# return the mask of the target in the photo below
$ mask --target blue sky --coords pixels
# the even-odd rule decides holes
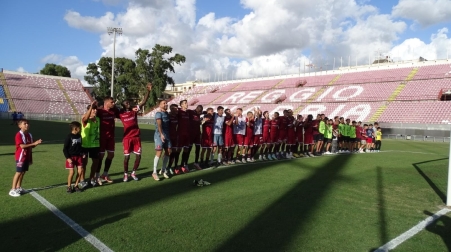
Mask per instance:
[[[360,1],[346,0],[297,1],[287,0],[272,1],[242,0],[221,1],[217,0],[75,0],[67,1],[55,0],[33,1],[18,0],[2,2],[3,11],[0,16],[2,31],[0,42],[0,68],[13,71],[37,72],[48,62],[65,65],[71,70],[73,76],[82,79],[87,65],[105,55],[111,56],[112,38],[106,35],[106,26],[111,25],[124,27],[124,35],[117,40],[116,55],[133,58],[133,51],[141,47],[150,49],[155,43],[171,45],[176,52],[184,54],[188,60],[183,66],[177,68],[176,80],[181,81],[199,78],[206,78],[214,73],[227,72],[230,76],[247,77],[273,69],[291,69],[308,60],[313,61],[320,57],[331,58],[353,54],[362,63],[370,52],[380,50],[385,53],[398,54],[399,58],[412,57],[407,54],[414,51],[426,57],[444,58],[443,52],[451,48],[448,34],[451,18],[451,1],[445,0]]]

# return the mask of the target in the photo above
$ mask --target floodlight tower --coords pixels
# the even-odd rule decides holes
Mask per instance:
[[[109,27],[108,26],[107,31],[109,35],[113,34],[113,41],[114,39],[113,46],[113,50],[112,65],[112,69],[111,86],[111,97],[113,97],[113,92],[114,74],[114,67],[115,53],[115,49],[116,33],[120,35],[122,35],[122,28],[117,28]]]

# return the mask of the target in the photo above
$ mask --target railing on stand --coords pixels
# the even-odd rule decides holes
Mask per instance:
[[[24,118],[28,119],[29,120],[33,120],[54,121],[81,121],[81,119],[82,115],[68,114],[58,114],[34,113],[30,113],[24,112]],[[0,112],[0,119],[8,119],[12,120],[12,113],[8,112]]]

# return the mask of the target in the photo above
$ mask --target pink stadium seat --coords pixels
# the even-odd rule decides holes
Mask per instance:
[[[57,79],[40,75],[19,74],[4,73],[6,81],[17,111],[32,113],[63,114],[75,114],[72,108],[69,104],[63,92],[58,85]],[[62,78],[59,78],[63,87],[79,112],[82,113],[86,110],[86,105],[90,103],[88,95],[84,92],[83,87],[80,81]]]

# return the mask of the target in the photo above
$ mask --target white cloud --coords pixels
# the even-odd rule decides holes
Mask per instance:
[[[50,63],[59,62],[62,58],[62,56],[60,55],[54,54],[50,54],[41,59],[41,62],[44,63]]]
[[[20,67],[15,70],[18,72],[26,73],[27,71],[22,67]]]
[[[107,27],[116,27],[117,25],[114,21],[114,13],[108,12],[103,16],[99,18],[87,16],[81,16],[80,13],[73,11],[67,11],[66,16],[65,14],[64,19],[68,24],[68,25],[74,28],[85,30],[90,32],[94,32],[98,33],[101,32],[105,32]]]
[[[79,60],[77,56],[68,56],[66,57],[61,55],[55,54],[51,54],[42,58],[41,61],[43,63],[51,63],[64,66],[71,72],[71,77],[73,78],[77,78],[81,80],[83,84],[86,84],[85,80],[84,82],[84,77],[86,74],[87,65],[84,65],[82,61]]]
[[[117,26],[123,28],[123,35],[116,38],[116,56],[134,59],[137,48],[151,49],[156,43],[172,46],[174,52],[185,55],[187,59],[185,64],[175,67],[176,73],[174,77],[177,83],[197,79],[209,80],[227,78],[247,78],[278,74],[299,73],[299,64],[311,62],[318,66],[322,65],[326,70],[326,63],[331,69],[333,58],[343,57],[347,63],[349,55],[360,64],[367,64],[369,56],[374,57],[375,51],[386,52],[392,51],[394,45],[399,43],[399,36],[407,29],[407,24],[391,15],[382,13],[367,0],[329,0],[309,1],[287,0],[241,0],[242,7],[249,11],[242,19],[227,17],[218,18],[213,12],[200,17],[196,17],[196,0],[175,0],[171,1],[157,0],[131,0],[124,11],[116,14],[108,12],[98,17],[85,16],[75,11],[68,11],[64,17],[69,26],[91,32],[100,33],[100,44],[103,49],[101,56],[113,56],[113,38],[106,33],[106,26]],[[447,31],[437,32],[435,41],[446,35]],[[430,47],[439,46],[431,42]],[[408,40],[404,43],[414,43]],[[419,43],[414,46],[422,47]]]
[[[405,40],[400,44],[392,48],[390,52],[391,57],[396,61],[399,60],[409,60],[418,59],[421,57],[431,60],[438,59],[447,59],[448,55],[451,51],[447,52],[451,49],[451,38],[447,37],[448,30],[447,28],[443,28],[438,30],[436,34],[432,34],[430,41],[430,43],[426,43],[417,38],[413,38]]]
[[[398,4],[392,8],[392,15],[396,17],[400,17],[409,19],[413,20],[419,24],[424,27],[451,20],[451,1],[447,0],[400,0]]]

